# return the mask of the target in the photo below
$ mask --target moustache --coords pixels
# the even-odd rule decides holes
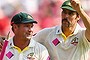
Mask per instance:
[[[69,23],[70,24],[69,20],[66,18],[61,20],[63,21],[61,22],[65,21]]]

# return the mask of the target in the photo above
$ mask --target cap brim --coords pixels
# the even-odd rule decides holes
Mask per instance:
[[[37,21],[33,20],[25,20],[20,23],[36,23],[37,25]]]
[[[67,9],[73,11],[77,11],[72,8],[68,6],[63,6],[60,8],[65,9]]]

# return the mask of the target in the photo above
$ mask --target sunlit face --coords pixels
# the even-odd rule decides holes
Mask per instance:
[[[76,23],[77,25],[78,17],[78,16],[76,12],[65,9],[63,9],[62,14],[62,26],[66,28],[67,28],[75,26]]]
[[[17,35],[23,38],[30,39],[32,37],[33,33],[33,23],[29,23],[25,24],[20,24],[18,27],[17,31]]]

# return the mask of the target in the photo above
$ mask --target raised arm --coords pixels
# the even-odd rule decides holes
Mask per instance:
[[[85,34],[86,38],[90,41],[90,18],[85,12],[81,6],[80,0],[70,0],[72,6],[78,13],[82,19],[83,22],[86,28]]]

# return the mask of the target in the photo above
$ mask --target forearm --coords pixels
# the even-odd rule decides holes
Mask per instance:
[[[90,32],[90,18],[81,7],[80,11],[78,11],[79,14],[87,30],[88,29]]]
[[[81,17],[85,27],[86,27],[85,35],[88,41],[90,41],[90,18],[81,7],[81,10],[79,11],[78,12],[80,16]]]
[[[90,31],[90,18],[85,12],[82,8],[81,5],[80,0],[70,0],[71,2],[72,7],[76,10],[82,19],[83,22],[86,28]]]

